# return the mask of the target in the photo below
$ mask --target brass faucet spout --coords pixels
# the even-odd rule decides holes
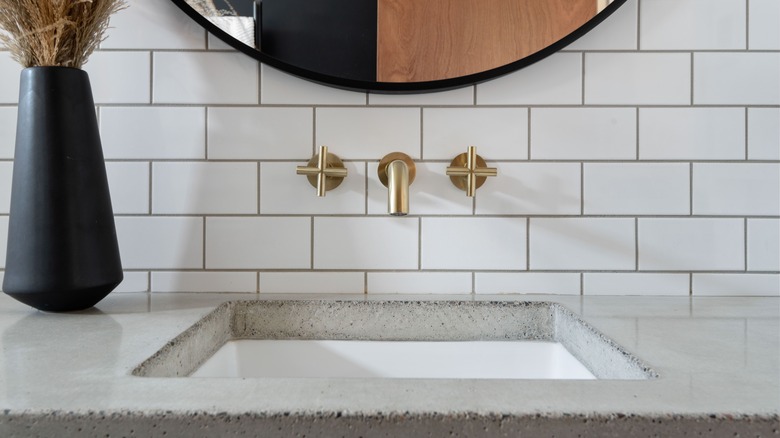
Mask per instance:
[[[386,155],[380,162],[378,169],[379,180],[388,188],[388,214],[395,216],[406,216],[409,212],[409,187],[413,181],[416,173],[416,168],[412,159],[405,154],[396,152]]]
[[[407,164],[401,160],[396,160],[387,165],[388,187],[388,214],[396,216],[404,216],[408,214],[409,210],[409,172]]]

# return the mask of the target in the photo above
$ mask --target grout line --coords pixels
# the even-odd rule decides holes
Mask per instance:
[[[314,255],[315,235],[315,223],[314,225],[315,218],[313,215],[310,220],[310,269],[314,271],[314,259],[315,253]]]
[[[637,0],[637,8],[635,20],[636,22],[636,46],[635,51],[641,51],[641,42],[640,38],[641,34],[641,10],[642,0]]]
[[[210,112],[208,107],[204,107],[204,156],[206,161],[210,160],[209,159],[209,114]]]
[[[745,161],[749,160],[749,108],[745,106],[745,122],[744,120],[745,128]]]
[[[531,143],[532,135],[532,108],[527,108],[527,135],[526,160],[530,161],[531,159],[532,141]]]
[[[749,50],[750,46],[750,0],[746,0],[745,11],[746,16],[745,17],[745,50]]]
[[[472,104],[473,106],[477,106],[477,101],[478,103],[477,96],[477,91],[478,87],[475,83],[475,85],[472,85],[473,89],[472,98],[473,99]]]
[[[693,296],[693,272],[689,273],[689,296]]]
[[[319,273],[356,273],[360,272],[377,273],[467,273],[506,274],[531,273],[564,274],[577,274],[581,273],[596,274],[637,274],[633,269],[538,269],[526,272],[525,270],[511,269],[429,269],[419,270],[415,268],[411,269],[384,268],[366,269],[349,268],[339,269],[277,268],[216,268],[205,270],[212,273],[308,273],[313,271]],[[698,270],[694,271],[680,270],[642,270],[638,273],[649,274],[675,274],[679,275],[691,273],[702,274],[724,274],[739,275],[746,274],[743,268],[727,270]],[[122,270],[129,273],[148,272],[154,273],[159,272],[192,273],[204,272],[201,268],[146,268],[128,268]],[[747,274],[757,274],[780,275],[780,271],[756,270]]]
[[[206,264],[206,252],[207,248],[206,229],[206,218],[202,216],[202,222],[201,220],[202,226],[202,269],[205,270],[207,269]]]
[[[579,278],[580,294],[582,296],[586,295],[584,293],[584,273],[580,272],[579,274]]]
[[[148,181],[148,198],[147,215],[153,215],[152,207],[153,187],[153,162],[148,160],[148,168],[149,172]]]
[[[526,267],[526,271],[531,271],[530,266],[530,218],[526,216]]]
[[[420,130],[419,145],[420,143],[419,151],[419,155],[421,160],[424,159],[424,112],[422,106],[420,109],[420,113],[419,122]]]
[[[258,89],[257,96],[257,103],[258,105],[262,104],[262,100],[263,96],[262,87],[263,83],[262,82],[262,68],[260,64],[258,62],[257,69],[257,91]]]
[[[636,160],[639,161],[640,159],[640,110],[637,106],[636,111],[636,117],[635,122],[636,132],[636,136],[635,140],[636,144]]]
[[[639,218],[635,218],[635,237],[634,241],[635,247],[635,271],[639,272],[639,222]]]
[[[257,190],[257,214],[260,215],[260,204],[260,196],[262,185],[261,187],[260,183],[262,180],[262,167],[260,161],[258,161],[257,164],[257,181],[255,185],[255,187]]]
[[[695,101],[694,98],[694,89],[695,87],[694,80],[695,74],[694,76],[695,69],[694,71],[695,65],[694,61],[695,55],[694,57],[694,52],[690,52],[690,76],[689,80],[690,92],[690,106],[693,106]]]
[[[260,292],[260,271],[256,272],[256,292],[254,293],[259,294]]]
[[[152,273],[153,272],[149,271],[147,273],[147,288],[146,292],[149,293],[153,292],[152,291]]]
[[[154,93],[153,94],[155,84],[154,83],[154,51],[149,51],[149,85],[150,83],[149,92],[149,104],[141,104],[144,105],[152,105],[155,103],[153,99]]]
[[[743,223],[744,231],[744,237],[743,235],[744,241],[744,269],[747,273],[748,269],[748,219],[744,217],[744,225]]]
[[[476,295],[476,274],[475,272],[471,272],[471,286],[472,290],[471,291],[472,295]]]
[[[693,183],[694,165],[692,161],[689,164],[689,212],[688,216],[693,216],[693,200],[694,202],[693,195]]]
[[[369,185],[370,181],[368,175],[368,162],[364,162],[364,215],[368,215],[369,193]]]
[[[316,154],[317,152],[316,136],[317,122],[317,107],[311,107],[312,113],[312,155]]]
[[[581,52],[581,57],[581,105],[585,106],[585,86],[586,82],[585,79],[586,75],[585,60],[585,52]]]
[[[585,176],[584,167],[584,163],[580,163],[580,215],[584,217],[584,203],[585,205],[584,192],[585,181],[584,174]]]
[[[418,267],[418,271],[422,271],[422,217],[418,217]]]
[[[368,272],[366,271],[363,272],[364,288],[364,294],[366,294],[367,295],[369,293],[368,288]]]

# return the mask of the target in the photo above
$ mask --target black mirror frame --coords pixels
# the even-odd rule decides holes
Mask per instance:
[[[399,83],[389,82],[374,82],[355,80],[328,75],[305,69],[283,62],[237,40],[201,15],[184,0],[170,0],[191,18],[208,31],[230,46],[260,62],[298,77],[320,84],[352,91],[386,94],[402,94],[425,93],[445,91],[478,84],[516,71],[539,61],[559,51],[587,33],[607,18],[626,2],[626,0],[615,0],[603,10],[570,34],[541,50],[526,57],[505,65],[478,73],[459,77],[432,81]]]

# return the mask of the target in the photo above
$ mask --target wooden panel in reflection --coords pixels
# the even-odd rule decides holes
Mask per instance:
[[[538,51],[561,39],[595,16],[597,12],[597,0],[378,0],[377,57],[377,80],[383,82],[413,82],[446,79],[477,73],[513,62]]]

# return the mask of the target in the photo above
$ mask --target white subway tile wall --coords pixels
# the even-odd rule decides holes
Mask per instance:
[[[780,41],[777,0],[630,0],[596,29],[561,52],[523,70],[478,85],[437,93],[400,96],[348,91],[318,85],[259,64],[212,38],[169,1],[135,0],[112,20],[109,36],[87,65],[95,96],[125,275],[117,292],[144,293],[188,291],[299,294],[334,293],[374,294],[397,293],[461,294],[530,293],[628,295],[780,295]],[[0,247],[5,247],[20,66],[0,51]],[[377,163],[387,152],[405,152],[417,161],[417,178],[411,188],[411,217],[387,217],[387,191],[377,179]],[[345,161],[350,176],[323,199],[296,171],[324,144]],[[444,169],[471,144],[498,172],[471,199],[451,185]],[[0,251],[0,269],[5,265],[5,251]]]

